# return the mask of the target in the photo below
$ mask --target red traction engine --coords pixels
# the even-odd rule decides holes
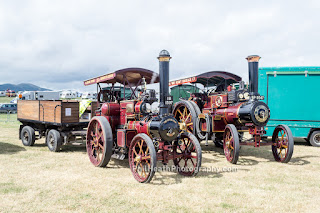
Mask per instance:
[[[160,76],[156,73],[152,71],[140,68],[129,68],[116,71],[116,72],[85,81],[85,85],[97,83],[100,90],[98,94],[98,100],[99,110],[96,111],[96,116],[92,118],[88,126],[86,143],[88,156],[92,164],[98,167],[105,167],[112,157],[121,160],[128,157],[131,170],[133,175],[136,180],[142,183],[150,182],[156,170],[157,161],[167,164],[171,160],[179,174],[187,176],[193,176],[197,174],[201,165],[201,148],[198,139],[192,134],[180,130],[178,122],[168,111],[168,109],[172,103],[172,98],[169,94],[169,62],[171,58],[167,50],[162,50],[158,58],[160,66]],[[160,79],[160,112],[152,112],[151,107],[157,100],[155,90],[146,90],[146,85],[159,82]],[[112,86],[104,88],[100,87],[100,83],[107,83]],[[121,85],[115,86],[116,83]]]
[[[217,146],[223,146],[225,156],[229,162],[236,164],[239,156],[240,145],[250,145],[256,147],[271,145],[274,158],[277,161],[285,163],[289,162],[292,156],[293,150],[293,137],[291,131],[287,125],[280,125],[275,128],[271,142],[263,141],[263,135],[266,133],[264,129],[270,117],[270,112],[269,108],[264,102],[260,101],[264,98],[258,94],[258,62],[261,57],[253,55],[247,57],[249,65],[249,88],[246,88],[240,77],[230,73],[217,71],[198,75],[189,79],[194,83],[201,83],[205,86],[210,82],[215,82],[215,87],[211,89],[206,88],[203,93],[191,93],[189,100],[181,100],[174,105],[173,112],[174,116],[179,122],[180,128],[193,133],[200,139],[206,139],[206,145],[210,136]],[[188,79],[184,79],[169,83],[174,85],[180,82],[187,82]],[[252,137],[246,138],[244,132],[248,132]],[[237,83],[239,87],[236,89],[235,85],[229,83]]]

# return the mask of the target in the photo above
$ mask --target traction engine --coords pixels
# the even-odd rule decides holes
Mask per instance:
[[[259,56],[253,55],[247,57],[249,65],[249,87],[246,87],[243,81],[238,82],[237,89],[234,84],[229,85],[225,84],[228,78],[224,77],[224,84],[218,84],[214,88],[201,93],[191,93],[189,100],[181,100],[174,105],[173,112],[174,116],[179,122],[181,128],[193,133],[201,140],[206,140],[206,146],[208,143],[208,138],[211,138],[217,146],[223,147],[225,156],[229,162],[236,164],[239,156],[240,145],[250,145],[255,147],[259,147],[265,145],[271,145],[273,155],[276,161],[285,163],[290,161],[293,151],[293,137],[291,131],[287,125],[278,125],[273,133],[272,142],[268,142],[263,140],[266,133],[264,129],[270,117],[270,111],[268,106],[262,101],[264,97],[261,97],[258,92],[258,66]],[[253,136],[250,138],[246,138],[246,132]],[[207,82],[211,79],[206,79]]]
[[[150,182],[156,170],[157,161],[161,161],[165,165],[172,159],[177,173],[187,176],[195,176],[198,172],[201,165],[201,148],[198,139],[192,134],[181,130],[178,122],[168,110],[173,99],[169,95],[169,62],[171,58],[167,50],[162,50],[158,58],[160,66],[160,76],[156,73],[149,70],[138,68],[130,68],[116,71],[116,72],[85,81],[85,85],[97,83],[100,88],[98,104],[100,109],[96,111],[96,116],[92,118],[89,124],[87,132],[87,153],[92,164],[99,167],[105,167],[112,158],[123,160],[128,156],[130,168],[135,179],[142,183]],[[160,113],[152,112],[152,106],[157,100],[155,90],[146,90],[146,85],[159,82],[160,78]],[[101,89],[100,83],[107,83],[112,85],[107,88]],[[122,87],[115,86],[116,83],[122,84]],[[128,86],[130,89],[130,94],[126,93]],[[131,88],[134,83],[136,88]],[[123,96],[120,95],[123,88]]]

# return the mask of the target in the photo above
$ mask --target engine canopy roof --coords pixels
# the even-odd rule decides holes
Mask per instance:
[[[229,84],[236,83],[242,80],[243,79],[239,76],[232,73],[227,72],[223,71],[210,71],[195,76],[178,80],[171,81],[169,82],[169,86],[173,86],[178,85],[189,83],[199,83],[203,85],[208,87],[215,86],[220,83],[224,80]]]
[[[114,72],[84,81],[84,86],[100,83],[119,83],[125,85],[131,84],[135,84],[139,83],[142,78],[144,77],[146,81],[147,84],[159,83],[159,74],[153,71],[147,69],[141,68],[126,68],[124,69],[118,70]]]

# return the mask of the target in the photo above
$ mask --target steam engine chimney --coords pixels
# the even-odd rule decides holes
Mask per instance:
[[[171,58],[169,52],[166,50],[162,50],[160,53],[158,58],[159,62],[159,66],[160,82],[160,115],[163,115],[168,113],[169,112],[168,105],[166,105],[166,99],[169,95],[169,62]]]
[[[258,64],[259,60],[261,57],[257,55],[251,55],[246,58],[248,60],[249,72],[249,93],[252,97],[253,94],[254,96],[259,95],[258,90]]]

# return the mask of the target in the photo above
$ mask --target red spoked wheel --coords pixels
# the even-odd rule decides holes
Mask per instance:
[[[130,168],[134,177],[138,182],[142,183],[146,183],[150,182],[154,175],[156,168],[157,157],[154,145],[150,137],[144,133],[140,133],[135,136],[132,140],[129,149],[129,160]]]
[[[87,153],[91,162],[94,166],[101,167],[105,167],[108,163],[110,160],[112,153],[113,139],[112,130],[108,120],[105,117],[101,116],[96,116],[91,119],[91,120],[88,126],[86,143]]]
[[[238,131],[237,131],[236,127],[232,124],[228,124],[225,128],[225,130],[223,138],[223,147],[226,158],[230,163],[235,164],[237,163],[239,156],[239,148],[240,148]]]
[[[272,148],[273,155],[275,160],[279,162],[285,163],[289,162],[292,156],[294,147],[294,142],[292,133],[289,127],[285,125],[278,125],[275,129],[273,133],[272,140],[273,143]]]
[[[193,134],[186,132],[182,132],[175,142],[176,148],[174,151],[174,158],[173,160],[177,170],[179,174],[186,176],[193,176],[197,175],[200,170],[202,157],[202,153],[200,144],[198,140]]]
[[[196,130],[194,126],[196,124],[197,116],[197,112],[194,107],[190,100],[189,101],[184,100],[176,103],[173,110],[173,114],[175,118],[179,122],[180,128],[180,129],[191,133],[195,135],[196,134]]]

